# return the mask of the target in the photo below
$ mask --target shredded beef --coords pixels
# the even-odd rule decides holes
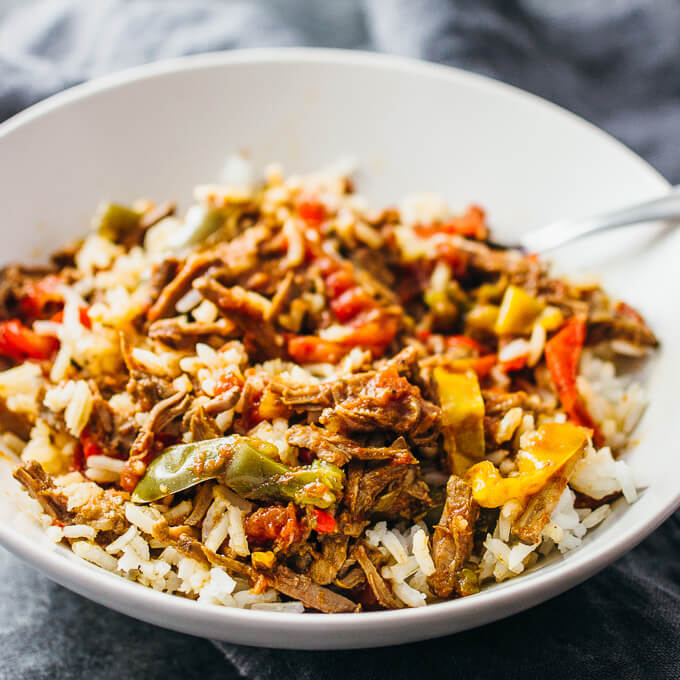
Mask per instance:
[[[158,340],[176,349],[182,349],[193,348],[197,342],[205,342],[214,337],[219,341],[235,336],[234,325],[223,319],[211,323],[186,321],[180,318],[160,319],[149,326],[148,336],[152,339]]]
[[[37,461],[31,461],[13,470],[13,475],[40,504],[44,511],[62,524],[71,524],[75,516],[73,512],[69,511],[66,497],[61,492],[57,490],[51,478]]]
[[[472,496],[472,491],[468,484],[455,475],[451,475],[447,483],[447,495],[441,518],[434,531],[432,544],[432,555],[436,571],[428,578],[428,582],[438,597],[449,597],[454,591],[460,595],[464,594],[460,572],[472,553],[475,523],[479,513],[479,508]]]
[[[371,460],[391,460],[396,464],[413,464],[417,461],[410,451],[403,437],[398,438],[390,447],[369,446],[360,444],[352,439],[315,425],[293,425],[286,434],[288,444],[310,450],[321,460],[341,466],[345,465],[350,459]]]
[[[389,587],[370,558],[363,543],[359,543],[354,549],[353,554],[356,558],[377,601],[383,608],[390,609],[398,609],[404,607],[392,593]]]
[[[150,322],[172,315],[175,311],[175,305],[190,289],[193,281],[204,273],[210,267],[220,261],[213,251],[209,251],[190,256],[173,279],[163,288],[147,315]]]
[[[540,491],[531,496],[523,512],[515,521],[512,526],[512,533],[525,543],[534,544],[540,542],[543,529],[547,525],[551,515],[567,485],[568,480],[580,456],[578,455],[572,459],[546,483]]]
[[[174,214],[176,207],[176,203],[172,201],[162,203],[152,208],[142,215],[139,222],[139,225],[142,231],[145,231],[165,218]]]
[[[309,571],[309,575],[314,581],[320,585],[327,585],[333,583],[346,560],[349,541],[349,537],[342,535],[334,534],[320,537],[319,541],[321,544],[321,553],[311,565]]]
[[[410,383],[393,369],[387,369],[377,372],[369,379],[356,396],[350,396],[324,411],[320,419],[321,423],[330,429],[342,432],[369,432],[375,430],[389,430],[406,435],[415,443],[424,444],[430,441],[438,435],[437,429],[441,414],[439,407],[423,398],[419,388]]]
[[[341,613],[359,611],[361,607],[349,599],[313,582],[310,578],[302,574],[298,574],[284,566],[280,566],[268,577],[275,588],[285,595],[303,602],[306,607],[326,613]]]

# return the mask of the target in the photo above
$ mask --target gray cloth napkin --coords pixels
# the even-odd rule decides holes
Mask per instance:
[[[172,56],[239,47],[287,45],[324,45],[377,50],[443,62],[491,75],[551,99],[608,130],[646,158],[673,182],[680,182],[680,4],[675,0],[612,0],[606,3],[578,0],[340,0],[325,3],[288,0],[214,2],[207,0],[55,0],[39,2],[6,1],[0,5],[0,121],[46,96],[78,82],[128,66]],[[580,587],[514,618],[439,640],[386,649],[345,652],[292,652],[256,649],[202,640],[156,628],[110,611],[66,591],[0,549],[0,678],[223,678],[286,679],[409,677],[519,677],[680,678],[680,514],[675,515],[637,549]]]

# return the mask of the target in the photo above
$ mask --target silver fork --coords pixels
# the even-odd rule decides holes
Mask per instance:
[[[519,246],[527,252],[543,253],[584,236],[624,226],[659,220],[680,220],[680,184],[670,190],[666,195],[621,209],[615,210],[584,218],[563,219],[526,233],[520,237]]]

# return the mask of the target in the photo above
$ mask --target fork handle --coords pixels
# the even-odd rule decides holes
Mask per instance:
[[[528,232],[521,237],[520,243],[523,248],[530,252],[542,253],[587,235],[605,231],[619,227],[660,220],[680,219],[680,185],[674,187],[664,196],[625,208],[604,213],[591,217],[560,220],[541,228]]]

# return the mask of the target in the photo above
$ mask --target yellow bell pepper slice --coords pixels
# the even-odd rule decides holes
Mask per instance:
[[[498,335],[527,335],[531,333],[533,324],[545,308],[545,303],[533,297],[517,286],[509,285],[502,300],[494,329]]]
[[[477,375],[473,370],[466,370],[460,373],[447,370],[438,366],[433,372],[433,377],[437,387],[442,414],[442,424],[444,431],[444,444],[449,460],[449,465],[454,473],[460,475],[472,464],[483,457],[485,448],[483,420],[485,409]]]
[[[552,306],[548,306],[543,311],[537,320],[537,323],[541,324],[547,332],[556,330],[562,326],[564,322],[564,316],[559,308]]]
[[[465,319],[466,326],[471,329],[486,331],[493,333],[498,318],[499,308],[497,305],[485,304],[475,306],[470,310]]]
[[[517,453],[516,462],[519,474],[513,477],[502,477],[496,467],[489,461],[480,462],[467,470],[465,479],[471,487],[474,499],[483,507],[491,508],[500,507],[510,500],[516,500],[523,502],[526,497],[538,492],[548,480],[574,457],[583,451],[592,433],[589,429],[568,423],[545,423],[534,433],[527,448]]]

